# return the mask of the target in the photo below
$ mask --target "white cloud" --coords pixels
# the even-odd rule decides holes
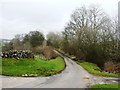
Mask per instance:
[[[0,34],[0,38],[9,38],[13,38],[15,34],[29,33],[28,32],[30,31],[37,30],[39,29],[40,31],[45,33],[45,34],[51,31],[59,31],[63,30],[65,24],[69,19],[70,15],[73,11],[75,8],[80,7],[83,5],[87,5],[88,6],[93,3],[96,4],[98,4],[111,16],[117,15],[117,4],[119,0],[1,0],[0,5],[0,11],[2,14],[1,16],[0,14],[0,19],[2,19],[2,23],[1,21],[0,24],[2,30],[3,36],[1,37],[1,32]]]

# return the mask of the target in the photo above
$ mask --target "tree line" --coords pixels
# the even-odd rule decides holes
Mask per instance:
[[[40,45],[41,46],[46,41],[48,46],[51,46],[64,52],[70,55],[74,55],[78,61],[82,60],[95,63],[99,66],[101,67],[103,66],[105,62],[110,61],[116,62],[120,62],[120,34],[118,31],[118,19],[114,20],[107,15],[103,10],[95,6],[90,6],[92,7],[86,8],[84,5],[83,7],[75,9],[71,15],[70,18],[69,22],[66,24],[63,31],[59,33],[52,32],[48,33],[47,38],[47,40],[45,40],[45,37],[41,32],[37,31],[32,31],[27,34],[23,35],[16,35],[15,38],[12,39],[10,43],[8,43],[2,47],[3,51],[12,50],[16,50],[14,49],[21,50],[31,50],[37,52],[39,52],[41,49]]]
[[[70,54],[68,55],[72,55],[76,56],[76,60],[84,60],[90,62],[96,63],[97,65],[101,67],[103,66],[105,62],[110,61],[116,62],[120,62],[120,38],[119,36],[117,19],[115,20],[114,20],[107,15],[103,10],[96,6],[92,6],[88,8],[87,8],[84,6],[80,8],[78,8],[72,13],[70,17],[70,21],[66,24],[63,32],[61,33],[56,33],[52,32],[47,35],[48,41],[52,47],[58,48],[66,53]]]
[[[33,55],[39,55],[44,57],[48,59],[53,59],[57,57],[57,53],[56,55],[55,53],[52,49],[52,47],[48,46],[47,45],[47,40],[45,40],[45,36],[39,31],[31,31],[27,34],[23,34],[19,35],[21,34],[15,35],[15,36],[10,42],[5,44],[5,45],[2,46],[2,54],[0,56],[4,58],[15,58],[17,59],[23,57],[21,58],[28,57],[26,58],[33,57],[35,56]]]
[[[42,44],[45,39],[44,35],[40,32],[38,31],[31,31],[27,34],[25,34],[19,35],[21,34],[16,35],[10,42],[5,44],[2,48],[2,51],[17,50],[34,50],[35,48],[36,47],[42,45]]]

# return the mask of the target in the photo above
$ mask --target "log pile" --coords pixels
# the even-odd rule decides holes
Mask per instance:
[[[30,58],[34,59],[34,56],[32,52],[31,51],[21,50],[12,50],[8,51],[2,52],[0,56],[3,58],[13,58],[17,59],[24,58]]]

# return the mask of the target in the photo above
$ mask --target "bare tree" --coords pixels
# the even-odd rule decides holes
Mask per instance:
[[[114,27],[113,29],[113,24],[111,20],[108,15],[104,12],[103,11],[103,10],[96,6],[92,6],[87,9],[84,5],[83,7],[76,9],[71,16],[71,19],[65,27],[64,34],[62,35],[66,35],[69,45],[72,50],[78,50],[73,54],[79,53],[81,52],[85,54],[85,58],[89,61],[89,60],[96,63],[100,65],[104,63],[105,61],[106,60],[110,58],[110,56],[109,58],[111,52],[110,51],[114,49],[113,46],[114,46],[115,36],[116,31]],[[70,52],[71,49],[68,51]],[[74,42],[75,44],[72,43]]]
[[[60,43],[62,38],[61,33],[57,32],[58,33],[50,32],[47,34],[47,40],[48,44],[56,48],[59,48],[61,43]]]

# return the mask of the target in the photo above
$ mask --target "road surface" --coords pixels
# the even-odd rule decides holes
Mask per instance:
[[[91,82],[91,78],[92,76],[80,66],[78,65],[73,61],[68,58],[64,57],[66,64],[66,69],[64,71],[63,70],[61,74],[53,75],[55,76],[45,77],[15,77],[1,76],[2,78],[2,88],[83,88],[87,87],[90,82]],[[89,76],[90,79],[88,79]],[[87,78],[85,78],[86,76]]]
[[[90,84],[94,84],[100,82],[100,83],[104,83],[103,81],[103,77],[99,77],[99,78],[90,74],[79,65],[75,63],[75,62],[70,59],[66,57],[64,57],[64,59],[66,63],[66,69],[59,74],[53,76],[47,77],[14,77],[4,76],[0,76],[1,79],[2,77],[2,88],[87,88]]]

